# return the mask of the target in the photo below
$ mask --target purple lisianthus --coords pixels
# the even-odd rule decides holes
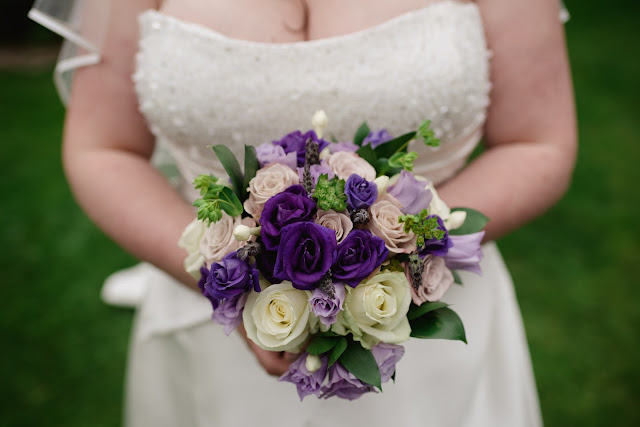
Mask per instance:
[[[339,142],[335,143],[330,143],[329,146],[330,151],[332,154],[338,152],[356,152],[359,148],[357,145],[351,142]]]
[[[352,210],[367,209],[376,201],[378,194],[377,185],[373,182],[367,180],[356,174],[351,174],[346,182],[344,191],[347,198],[348,205]]]
[[[277,249],[280,241],[281,231],[285,226],[298,222],[307,221],[312,221],[316,213],[317,209],[315,202],[306,196],[304,188],[300,185],[293,185],[283,192],[272,197],[265,203],[260,219],[261,229],[261,238],[267,250],[272,251]]]
[[[326,174],[328,177],[328,179],[332,179],[335,175],[331,169],[325,165],[322,161],[321,164],[311,165],[310,170],[311,175],[314,186],[316,185],[320,175]],[[300,182],[303,182],[304,169],[304,167],[297,168],[298,173]]]
[[[434,217],[437,218],[438,226],[437,228],[444,231],[444,235],[442,239],[433,238],[425,241],[425,245],[423,249],[420,250],[420,255],[424,256],[428,254],[432,254],[435,256],[444,257],[453,244],[446,228],[441,217],[435,215],[431,215],[426,218],[429,219]]]
[[[428,208],[433,196],[431,190],[426,189],[426,181],[418,181],[412,173],[402,170],[400,176],[395,184],[387,188],[387,192],[397,199],[403,205],[401,210],[404,214],[413,215],[417,215],[423,210]]]
[[[375,388],[372,386],[363,382],[357,378],[339,363],[335,363],[329,370],[329,378],[327,384],[322,387],[322,398],[328,398],[334,396],[350,400],[354,400],[366,393],[371,392],[376,392]]]
[[[332,269],[333,277],[355,288],[361,281],[365,279],[379,267],[385,260],[389,252],[385,244],[384,240],[374,235],[368,230],[360,230],[356,229],[351,231],[347,237],[338,245],[336,262]]]
[[[205,296],[211,300],[215,310],[216,306],[213,300],[217,300],[219,302],[224,299],[230,299],[253,289],[257,292],[260,292],[259,281],[259,274],[258,270],[246,262],[239,259],[236,252],[231,252],[224,257],[221,261],[213,264],[208,272],[208,274],[203,286]]]
[[[312,290],[318,287],[320,281],[327,273],[336,260],[336,251],[337,245],[335,231],[311,222],[299,222],[285,226],[281,231],[282,237],[278,249],[274,272],[274,276],[279,279],[291,281],[295,288],[303,290]]]
[[[214,310],[212,316],[213,321],[224,326],[224,333],[228,335],[238,326],[243,323],[242,314],[249,292],[244,292],[233,297],[222,300]]]
[[[337,282],[339,283],[334,283],[335,293],[334,297],[330,298],[326,293],[319,288],[316,288],[313,292],[311,297],[308,301],[311,307],[311,311],[319,318],[320,322],[327,326],[332,325],[336,320],[337,314],[342,310],[346,295],[345,284]]]
[[[451,241],[452,246],[444,257],[445,265],[452,270],[467,270],[480,275],[482,271],[479,264],[483,256],[481,245],[485,232],[481,232],[464,235],[453,235],[449,237]]]
[[[282,146],[267,142],[256,147],[256,154],[261,168],[272,163],[279,163],[288,166],[294,170],[297,166],[297,156],[295,152],[286,153]]]
[[[404,348],[401,346],[392,344],[380,343],[370,349],[378,365],[381,377],[381,382],[384,383],[388,381],[392,377],[395,372],[397,362],[404,356]]]
[[[304,166],[305,160],[306,143],[308,139],[317,142],[319,146],[319,152],[328,146],[329,142],[317,137],[315,131],[311,130],[303,134],[301,131],[295,131],[283,137],[281,140],[273,141],[274,146],[275,145],[281,146],[287,154],[292,152],[296,153],[297,161],[297,166],[300,167]]]
[[[274,277],[273,274],[274,269],[277,255],[277,251],[267,251],[264,247],[263,249],[256,258],[256,265],[260,272],[269,283],[273,284],[277,284],[281,282],[281,280]]]
[[[301,401],[307,396],[311,394],[319,395],[321,391],[321,387],[327,373],[328,360],[326,356],[320,358],[321,362],[321,367],[313,372],[308,371],[306,364],[309,354],[305,353],[290,365],[288,370],[278,380],[290,382],[296,385],[298,394]]]
[[[393,139],[386,129],[382,129],[370,132],[364,139],[362,143],[363,147],[365,145],[371,144],[372,148],[374,149],[379,146]]]

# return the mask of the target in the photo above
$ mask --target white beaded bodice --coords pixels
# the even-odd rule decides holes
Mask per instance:
[[[241,160],[244,144],[257,145],[280,137],[293,130],[311,128],[310,120],[315,110],[324,109],[331,120],[327,132],[340,140],[350,140],[360,123],[366,120],[372,129],[387,128],[393,136],[415,129],[425,119],[430,119],[436,134],[442,141],[441,148],[431,149],[417,144],[412,148],[421,154],[414,171],[438,182],[450,177],[459,169],[480,139],[489,99],[489,58],[479,8],[474,4],[446,0],[397,17],[377,26],[351,34],[312,41],[273,44],[232,39],[203,26],[183,21],[153,10],[145,12],[140,16],[140,47],[134,79],[141,109],[158,141],[167,147],[188,183],[199,173],[225,174],[208,145],[227,144]]]

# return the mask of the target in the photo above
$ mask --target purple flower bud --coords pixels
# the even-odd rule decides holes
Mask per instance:
[[[297,166],[297,156],[295,152],[286,153],[282,146],[267,142],[256,147],[256,154],[261,168],[272,163],[279,163],[290,167],[295,170]]]
[[[329,147],[331,154],[338,152],[356,152],[359,148],[357,145],[351,142],[338,142],[336,143],[331,143],[330,142]]]
[[[390,380],[395,372],[397,362],[404,356],[404,348],[401,346],[392,344],[380,343],[370,349],[378,365],[381,377],[381,382],[384,383]]]
[[[393,139],[386,129],[379,129],[381,130],[371,132],[365,137],[362,143],[363,147],[365,145],[371,144],[372,148],[374,149],[379,146]]]
[[[236,296],[222,300],[214,310],[212,315],[212,319],[214,322],[224,326],[224,333],[228,335],[238,326],[243,323],[242,314],[249,292],[245,292]]]
[[[326,376],[327,372],[328,360],[326,356],[321,357],[322,366],[314,372],[310,372],[305,365],[309,354],[305,353],[290,365],[288,371],[279,378],[279,381],[285,381],[290,382],[296,385],[298,394],[301,401],[307,396],[311,394],[319,395],[321,391],[321,386]]]
[[[322,387],[322,398],[328,398],[333,396],[337,396],[344,399],[354,400],[366,393],[371,392],[376,392],[375,388],[372,386],[363,382],[357,378],[338,362],[329,369],[329,378],[327,384]]]
[[[454,270],[467,270],[480,275],[482,271],[479,264],[483,257],[481,243],[485,233],[486,232],[482,231],[481,232],[464,235],[455,235],[449,236],[452,246],[444,257],[445,263],[448,268]]]
[[[420,250],[420,255],[425,256],[428,254],[432,254],[439,257],[444,257],[453,244],[446,228],[441,217],[434,215],[429,215],[427,219],[435,217],[437,218],[438,226],[437,228],[444,231],[444,235],[442,239],[433,238],[425,241],[425,245],[423,249]]]
[[[337,314],[343,309],[343,304],[346,296],[345,285],[342,283],[334,283],[335,293],[334,298],[330,298],[325,292],[318,288],[314,290],[310,299],[309,302],[312,311],[324,325],[329,326],[335,323]]]

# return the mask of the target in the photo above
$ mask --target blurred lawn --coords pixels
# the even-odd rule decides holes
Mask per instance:
[[[640,43],[638,4],[615,7],[612,2],[568,1],[573,17],[567,27],[580,121],[581,147],[573,186],[566,198],[546,215],[502,240],[501,247],[513,274],[529,338],[545,420],[548,426],[640,426],[640,343],[639,276],[640,246],[640,194],[636,187],[640,183],[639,102],[640,57],[633,53]],[[106,307],[97,297],[104,278],[116,269],[135,263],[95,228],[73,202],[62,172],[59,151],[63,113],[47,70],[23,72],[0,71],[0,200],[2,289],[0,375],[4,383],[0,393],[0,426],[110,426],[119,424],[127,342],[133,312]]]

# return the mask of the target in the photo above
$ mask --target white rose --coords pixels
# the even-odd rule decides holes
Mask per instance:
[[[353,224],[350,218],[345,214],[331,210],[325,211],[319,210],[314,222],[332,230],[335,232],[337,242],[340,243],[350,232],[353,228]]]
[[[281,351],[298,352],[309,335],[310,327],[318,319],[311,315],[311,310],[308,302],[312,292],[295,289],[290,282],[285,281],[279,284],[271,285],[259,293],[251,292],[247,299],[243,313],[243,321],[248,337],[263,349],[271,351]]]
[[[412,253],[416,248],[416,237],[412,231],[405,232],[403,224],[399,222],[399,216],[404,215],[400,209],[401,204],[389,194],[385,194],[383,197],[379,197],[377,201],[370,207],[370,220],[368,224],[369,230],[375,235],[383,240],[389,251],[396,253]]]
[[[374,181],[376,177],[376,171],[369,163],[354,153],[350,152],[337,152],[327,157],[325,161],[327,166],[341,179],[347,180],[351,174],[356,174],[369,181]]]
[[[380,342],[390,343],[394,344],[404,342],[410,338],[411,329],[406,316],[411,302],[410,286],[403,272],[391,272],[387,271],[376,275],[362,282],[354,289],[350,288],[344,304],[344,310],[338,320],[341,324],[332,329],[337,333],[348,331],[352,332],[354,339],[360,341],[364,347],[369,349]]]
[[[256,176],[250,181],[248,190],[250,194],[248,199],[244,203],[244,210],[248,213],[258,222],[265,203],[273,196],[282,192],[292,185],[299,184],[299,178],[297,173],[287,166],[277,163],[272,163],[257,171]]]
[[[237,225],[243,225],[251,227],[255,227],[255,221],[250,218],[241,219],[240,217],[233,218],[223,212],[222,218],[218,222],[212,223],[206,229],[200,243],[200,252],[208,264],[220,261],[225,255],[236,250],[247,243],[245,242],[239,242],[234,235],[234,230]]]
[[[178,246],[186,250],[188,254],[184,261],[184,269],[195,278],[200,278],[200,268],[205,264],[205,259],[199,250],[202,238],[206,228],[204,222],[196,219],[189,224],[183,232],[178,242]]]

